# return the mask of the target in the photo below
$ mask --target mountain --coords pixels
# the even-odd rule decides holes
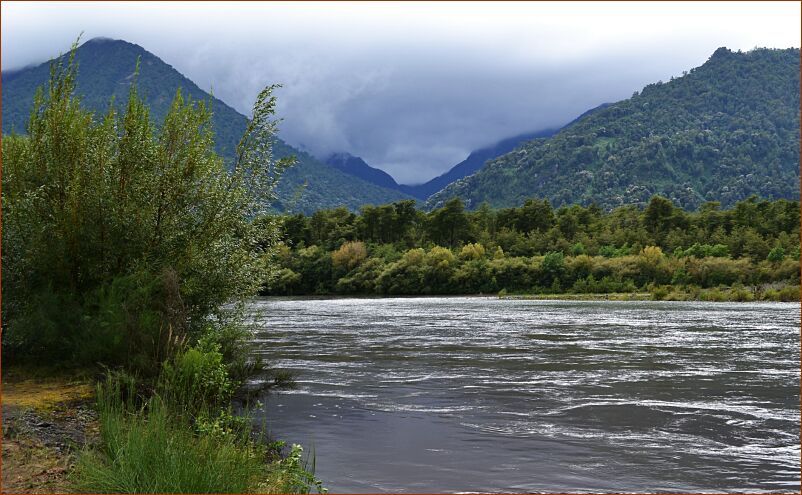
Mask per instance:
[[[114,97],[116,108],[123,108],[127,101],[130,84],[136,76],[138,90],[150,107],[151,117],[157,124],[163,120],[178,89],[195,100],[210,101],[217,153],[232,161],[237,144],[246,127],[247,118],[220,100],[212,96],[158,57],[137,45],[120,40],[96,38],[86,42],[76,50],[76,59],[79,65],[76,86],[84,106],[100,114],[108,111],[110,98]],[[279,139],[274,146],[274,153],[278,158],[289,155],[296,155],[298,164],[285,172],[278,186],[278,202],[273,206],[280,210],[309,213],[318,209],[345,206],[354,211],[364,204],[381,204],[411,198],[402,192],[377,186],[344,173],[322,163],[307,153],[295,149]],[[21,69],[2,73],[2,133],[24,133],[36,88],[48,82],[51,64],[45,63]],[[134,72],[138,58],[140,65],[138,77]]]
[[[486,161],[495,158],[512,150],[519,144],[534,138],[551,136],[557,131],[553,129],[548,129],[505,139],[491,146],[471,152],[467,158],[450,169],[445,173],[425,183],[413,185],[398,184],[390,175],[379,169],[370,166],[363,159],[344,152],[331,154],[324,162],[346,173],[380,186],[398,190],[421,200],[425,200],[451,183],[474,173],[480,169]]]
[[[668,82],[651,84],[632,97],[597,110],[562,129],[552,137],[530,140],[513,151],[488,162],[478,173],[453,183],[429,198],[427,208],[439,207],[452,197],[461,197],[468,207],[476,207],[484,201],[495,207],[515,206],[532,197],[547,198],[554,206],[595,203],[607,210],[625,204],[643,205],[655,194],[661,194],[685,209],[695,208],[707,201],[719,201],[726,207],[753,194],[770,199],[784,198],[798,200],[800,196],[800,49],[757,49],[747,52],[734,52],[720,47],[703,65]]]
[[[539,131],[527,133],[504,139],[491,146],[471,152],[467,158],[450,169],[445,173],[424,183],[413,185],[397,184],[393,178],[388,174],[367,164],[362,158],[353,156],[348,153],[335,153],[327,158],[326,163],[344,172],[381,186],[400,190],[420,200],[424,200],[454,182],[477,172],[488,161],[498,157],[511,151],[524,142],[537,138],[552,137],[560,129],[545,129]],[[567,125],[570,125],[592,113],[607,107],[611,103],[605,103],[587,111]]]
[[[521,143],[535,138],[548,137],[554,134],[557,130],[550,129],[524,134],[502,140],[494,145],[471,152],[467,158],[453,167],[449,171],[422,184],[416,185],[400,185],[401,190],[417,198],[425,200],[430,196],[444,188],[453,182],[473,174],[479,170],[488,161],[511,151]]]
[[[348,153],[343,152],[330,155],[325,161],[325,163],[343,172],[382,187],[397,189],[400,187],[390,175],[380,169],[374,168],[367,164],[362,158],[354,156]]]

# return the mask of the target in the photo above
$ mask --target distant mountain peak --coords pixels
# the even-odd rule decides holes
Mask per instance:
[[[329,155],[324,161],[325,163],[341,171],[380,186],[393,189],[399,189],[399,186],[393,178],[385,172],[379,169],[370,166],[361,158],[346,152],[339,152]]]
[[[95,37],[88,40],[83,44],[97,43],[118,42],[125,42],[122,40],[116,39],[108,37],[98,36],[100,37]]]

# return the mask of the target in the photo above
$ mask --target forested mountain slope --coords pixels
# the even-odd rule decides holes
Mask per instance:
[[[151,118],[158,124],[163,120],[178,89],[195,100],[211,101],[216,149],[225,159],[232,160],[236,146],[246,127],[246,117],[200,88],[172,67],[140,46],[120,40],[97,38],[86,42],[77,49],[76,56],[78,63],[77,91],[81,98],[84,106],[101,114],[107,112],[112,96],[118,109],[123,108],[127,101],[130,85],[135,79],[139,91],[151,109]],[[275,206],[284,211],[312,212],[318,209],[344,206],[354,210],[365,204],[380,204],[410,198],[406,194],[374,185],[344,173],[320,162],[310,155],[299,151],[279,140],[274,149],[277,156],[296,155],[298,164],[286,172],[278,187],[279,198]],[[50,72],[50,63],[2,73],[2,128],[4,135],[11,132],[24,133],[36,89],[47,82]],[[140,63],[139,74],[135,74],[137,59]]]
[[[554,206],[595,203],[606,209],[626,204],[645,204],[653,194],[661,194],[686,209],[695,208],[707,201],[719,201],[726,207],[753,194],[767,198],[800,199],[800,49],[758,49],[748,52],[734,52],[720,47],[704,65],[666,83],[660,82],[646,86],[639,94],[595,112],[564,128],[553,137],[533,140],[490,162],[476,174],[452,184],[429,199],[428,208],[440,207],[450,198],[460,196],[471,209],[485,202],[497,207],[521,205],[527,197],[547,198]]]

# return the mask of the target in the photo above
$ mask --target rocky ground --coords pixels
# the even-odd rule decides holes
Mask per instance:
[[[70,491],[68,477],[79,451],[96,440],[98,433],[97,415],[92,407],[92,389],[88,381],[64,378],[31,378],[23,379],[17,374],[3,372],[2,395],[2,485],[0,489],[3,493],[64,493]]]

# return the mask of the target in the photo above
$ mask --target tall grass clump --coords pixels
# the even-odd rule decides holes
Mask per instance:
[[[289,455],[281,459],[278,451],[253,432],[248,414],[236,416],[232,414],[229,399],[233,389],[217,347],[202,342],[180,353],[164,365],[155,394],[138,393],[136,380],[125,373],[109,373],[105,381],[96,387],[101,436],[99,448],[84,451],[79,457],[72,479],[75,488],[80,492],[105,493],[293,493],[325,492],[321,481],[314,477],[314,467],[304,460],[301,446],[293,445]]]
[[[79,457],[74,477],[75,486],[80,491],[96,493],[255,493],[268,478],[267,453],[265,447],[247,438],[247,433],[231,434],[198,434],[186,421],[176,418],[171,412],[172,407],[156,394],[138,407],[135,400],[124,398],[118,379],[111,379],[98,387],[98,403],[101,437],[100,449],[85,452]]]

